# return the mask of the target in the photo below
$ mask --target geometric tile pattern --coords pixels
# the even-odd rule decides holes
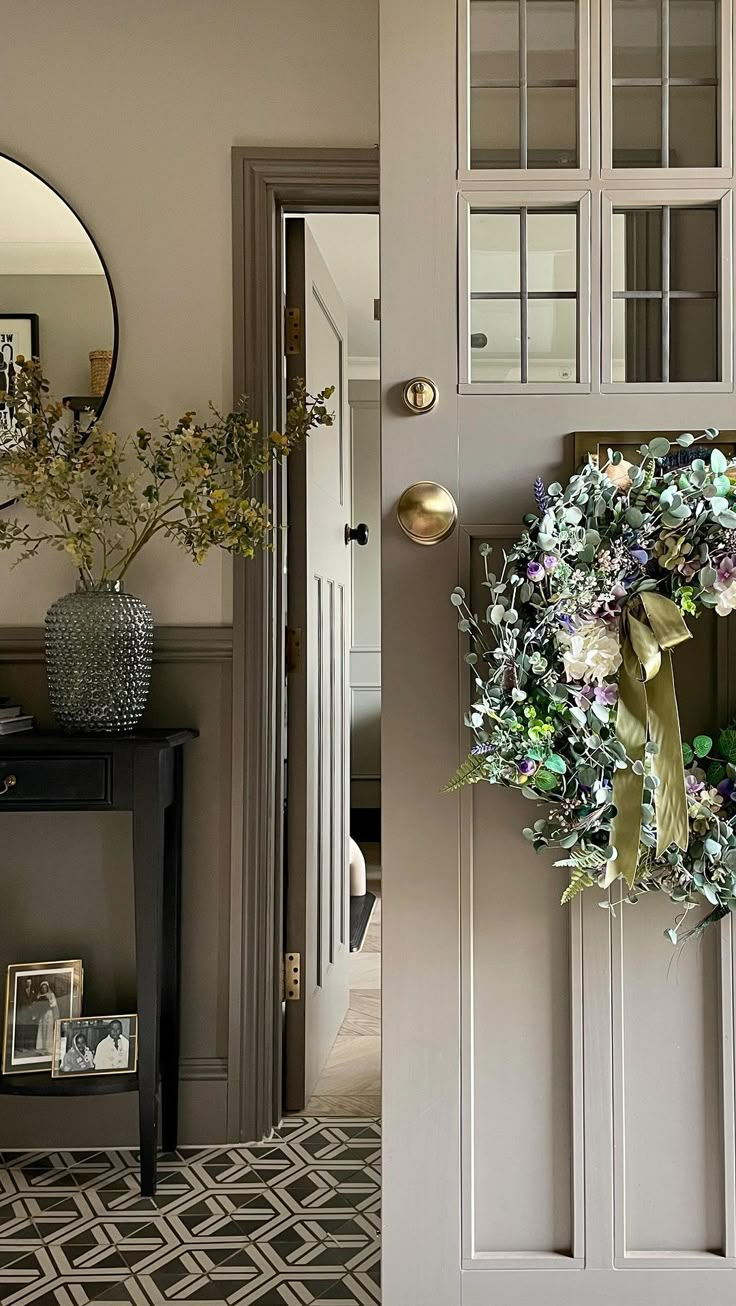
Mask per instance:
[[[137,1306],[203,1302],[214,1306],[376,1306],[380,1301],[380,1128],[378,1120],[288,1118],[269,1141],[256,1145],[185,1148],[160,1160],[156,1198],[140,1196],[135,1150],[0,1153],[0,1306],[86,1306],[91,1302]]]

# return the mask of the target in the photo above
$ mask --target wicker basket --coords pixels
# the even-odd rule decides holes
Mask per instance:
[[[95,397],[100,397],[104,394],[109,380],[112,363],[113,354],[112,350],[94,350],[89,353],[91,376],[91,394]]]

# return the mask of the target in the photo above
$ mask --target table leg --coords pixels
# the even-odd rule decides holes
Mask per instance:
[[[134,769],[133,847],[138,1015],[138,1064],[141,1191],[146,1196],[155,1194],[157,1166],[161,969],[164,868],[164,812],[161,774],[162,756],[158,749],[142,747],[135,750]]]
[[[180,902],[182,831],[182,749],[173,750],[171,761],[173,769],[173,799],[166,811],[165,828],[164,917],[161,1029],[161,1096],[162,1118],[161,1124],[162,1146],[165,1152],[175,1152],[178,1141],[178,1120],[180,1029],[179,1011],[180,1001]]]

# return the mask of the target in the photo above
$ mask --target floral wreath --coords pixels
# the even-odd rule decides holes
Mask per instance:
[[[565,853],[554,865],[567,868],[570,878],[561,900],[565,904],[586,888],[607,889],[620,878],[623,902],[635,902],[643,892],[664,891],[679,908],[674,925],[665,932],[674,944],[736,910],[736,725],[723,728],[716,742],[704,733],[687,745],[681,742],[670,650],[691,636],[684,619],[712,607],[721,617],[736,609],[736,466],[716,447],[705,460],[690,446],[719,435],[711,428],[697,438],[688,432],[672,443],[661,435],[640,448],[641,464],[635,467],[611,450],[603,468],[591,459],[564,486],[535,482],[536,512],[525,517],[523,535],[504,556],[500,575],[489,570],[490,544],[481,545],[489,603],[483,618],[470,611],[464,591],[457,587],[450,598],[459,611],[459,629],[470,636],[474,700],[465,718],[476,744],[447,787],[449,791],[481,781],[519,789],[526,799],[544,803],[545,814],[522,832],[538,851],[549,846]],[[681,929],[690,910],[706,906],[708,914],[691,929]],[[615,910],[609,895],[601,905]]]

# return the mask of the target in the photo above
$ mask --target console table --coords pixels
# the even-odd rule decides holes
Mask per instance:
[[[179,956],[183,745],[198,734],[193,729],[141,730],[131,734],[109,736],[32,732],[0,737],[0,818],[3,811],[100,811],[127,810],[132,811],[138,1026],[138,1062],[136,1074],[52,1079],[50,1075],[36,1073],[0,1076],[0,1094],[67,1096],[139,1091],[141,1193],[155,1194],[159,1140],[165,1152],[177,1147],[179,1032]]]

